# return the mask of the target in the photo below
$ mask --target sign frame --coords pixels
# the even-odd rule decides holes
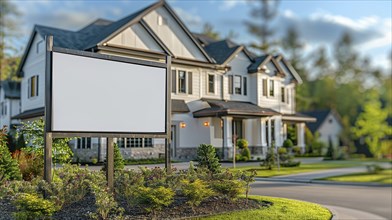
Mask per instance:
[[[165,63],[123,57],[76,50],[57,47],[53,47],[53,36],[46,36],[46,52],[45,75],[45,117],[44,140],[45,144],[44,149],[44,180],[51,183],[52,177],[52,150],[53,138],[82,137],[88,137],[107,138],[107,156],[106,154],[108,170],[106,174],[109,188],[113,189],[114,168],[113,165],[113,148],[114,142],[113,138],[165,138],[165,167],[167,172],[171,172],[170,146],[171,144],[171,63],[172,57],[166,55]],[[91,132],[69,131],[64,132],[52,130],[52,107],[53,101],[52,97],[53,85],[52,77],[53,63],[53,52],[63,53],[73,55],[111,61],[127,63],[152,67],[164,68],[166,71],[165,112],[165,132],[135,132],[131,133],[117,132]]]

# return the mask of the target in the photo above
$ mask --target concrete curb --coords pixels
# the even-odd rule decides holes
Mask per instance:
[[[326,205],[320,205],[322,206],[330,211],[332,215],[331,220],[339,220],[338,215],[339,214],[335,211],[336,210],[330,207],[324,206]]]
[[[341,182],[333,181],[319,180],[299,179],[273,178],[255,178],[256,181],[261,181],[280,182],[286,182],[301,183],[316,184],[335,185],[340,185],[355,186],[359,186],[378,187],[391,187],[392,185],[392,184],[369,183],[353,182]]]

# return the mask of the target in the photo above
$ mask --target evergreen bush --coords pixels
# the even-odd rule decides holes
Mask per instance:
[[[22,177],[18,164],[16,160],[12,158],[11,154],[9,151],[6,140],[7,140],[6,130],[7,129],[3,128],[0,133],[0,182],[2,182],[8,180],[20,180],[23,178]]]
[[[215,148],[212,145],[202,144],[197,148],[197,157],[198,167],[206,168],[209,170],[214,173],[219,172],[220,172],[221,166],[219,162],[219,160],[216,156]]]

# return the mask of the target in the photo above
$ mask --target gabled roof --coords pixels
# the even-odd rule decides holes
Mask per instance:
[[[285,67],[289,70],[293,77],[297,82],[297,83],[302,84],[303,82],[301,78],[295,69],[291,64],[291,63],[286,60],[282,55],[278,55],[274,57],[278,62],[281,61],[282,61],[283,65],[285,65]]]
[[[280,113],[268,108],[263,108],[259,106],[249,102],[231,101],[220,100],[206,99],[202,99],[210,105],[210,107],[193,112],[193,116],[196,118],[203,117],[218,117],[230,115],[236,116],[251,117],[256,117],[276,115],[280,115]]]
[[[316,132],[324,122],[329,114],[332,113],[340,125],[342,125],[341,123],[339,114],[335,111],[330,109],[326,109],[322,110],[317,110],[313,111],[301,112],[302,113],[309,116],[313,117],[317,119],[317,121],[312,123],[307,123],[308,128],[310,129],[312,133]]]
[[[248,66],[248,73],[254,73],[258,72],[263,69],[266,64],[271,61],[274,65],[278,71],[277,74],[278,75],[285,76],[285,74],[284,72],[277,61],[272,55],[268,54],[267,54],[259,57],[257,57],[254,59],[254,63]]]
[[[20,91],[20,82],[13,81],[7,80],[3,81],[0,83],[1,87],[4,91],[5,98],[14,99],[20,99],[21,92]]]
[[[205,47],[206,46],[212,43],[219,41],[219,40],[214,39],[204,34],[198,33],[192,33],[193,36],[198,40],[201,45]]]
[[[210,43],[204,47],[208,54],[219,64],[224,65],[228,63],[235,55],[242,51],[246,54],[251,61],[253,61],[253,56],[243,45],[239,45],[232,41],[228,39],[224,39],[226,40],[215,41]]]

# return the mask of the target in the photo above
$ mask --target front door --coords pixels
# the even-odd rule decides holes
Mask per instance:
[[[171,150],[170,148],[171,153],[171,157],[174,158],[176,157],[177,140],[177,127],[176,125],[172,125],[171,128]]]

